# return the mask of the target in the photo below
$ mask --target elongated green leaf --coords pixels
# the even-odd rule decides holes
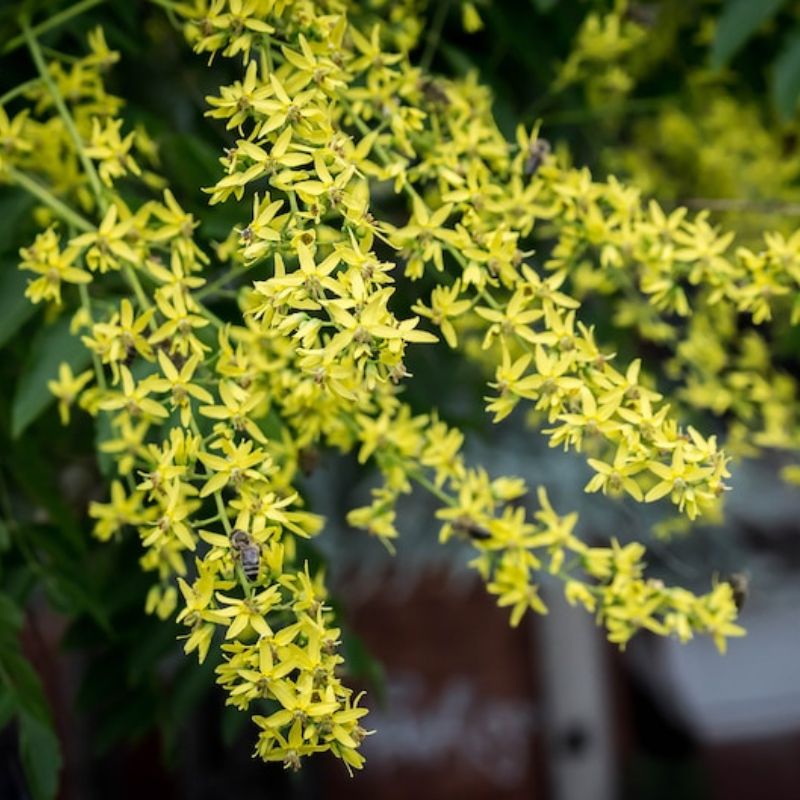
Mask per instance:
[[[246,723],[248,720],[247,715],[242,713],[237,709],[227,705],[222,711],[221,728],[222,741],[226,748],[230,748],[234,746],[242,732]]]
[[[777,13],[787,0],[728,0],[719,17],[715,37],[711,47],[710,60],[712,67],[718,68],[724,66],[758,30],[765,22]]]
[[[11,541],[11,534],[7,524],[2,520],[0,520],[0,552],[4,552],[10,547]]]
[[[90,363],[91,357],[89,352],[79,340],[69,332],[69,319],[63,318],[52,325],[40,331],[31,347],[25,367],[16,387],[12,404],[12,435],[15,439],[55,400],[47,387],[47,382],[56,378],[59,366],[62,362],[67,362],[75,373],[81,371]]]
[[[4,345],[17,331],[25,321],[35,313],[36,308],[24,295],[28,279],[26,275],[19,271],[14,263],[10,261],[0,261],[0,348]]]
[[[0,645],[6,644],[9,639],[13,640],[22,624],[22,612],[9,596],[4,593],[0,593]]]
[[[57,476],[52,468],[52,463],[40,449],[28,446],[27,442],[15,441],[8,445],[3,455],[18,484],[29,498],[46,509],[51,520],[59,526],[62,536],[69,541],[74,553],[78,554],[84,552],[86,548],[85,533],[78,521],[73,510],[62,497],[56,480]]]
[[[4,686],[0,685],[0,729],[4,728],[9,722],[13,716],[16,710],[13,697]]]
[[[2,686],[2,702],[0,710],[4,718],[16,713],[19,723],[19,742],[21,759],[30,792],[33,800],[51,800],[56,796],[61,760],[59,743],[53,728],[49,709],[39,677],[20,649],[18,635],[22,622],[22,612],[6,594],[0,594],[0,682]]]
[[[107,696],[105,712],[97,727],[94,739],[94,750],[97,755],[102,755],[118,743],[136,741],[156,724],[160,699],[151,687],[141,686],[127,689],[124,694]]]
[[[17,636],[11,639],[4,637],[3,646],[3,652],[0,656],[0,677],[7,691],[12,695],[16,707],[20,712],[38,720],[43,724],[50,724],[50,715],[49,710],[39,677],[20,649]]]
[[[58,788],[58,779],[62,761],[58,739],[52,727],[23,712],[19,717],[19,735],[21,759],[33,800],[52,800],[56,795]]]
[[[16,269],[17,260],[16,258],[19,242],[15,240],[15,235],[18,235],[22,220],[34,204],[34,198],[22,190],[11,186],[1,186],[0,191],[0,252],[13,254],[11,258]]]
[[[800,96],[800,31],[796,31],[790,38],[786,46],[774,62],[772,73],[772,95],[774,104],[780,115],[786,120],[792,118],[795,114]]]
[[[181,731],[191,719],[192,713],[208,693],[213,685],[214,662],[205,661],[201,666],[187,661],[178,671],[174,679],[171,691],[164,705],[161,727],[165,751],[168,755],[172,755]]]
[[[72,618],[82,613],[90,615],[99,626],[110,635],[112,631],[105,608],[103,596],[95,578],[86,568],[85,560],[81,556],[83,551],[76,551],[71,538],[64,536],[60,530],[49,525],[27,525],[20,529],[20,537],[24,536],[38,551],[45,571],[42,581],[49,599],[55,608]]]

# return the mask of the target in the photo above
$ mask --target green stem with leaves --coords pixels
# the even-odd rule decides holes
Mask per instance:
[[[42,80],[48,88],[56,108],[64,123],[66,129],[75,146],[77,154],[101,210],[105,210],[106,204],[100,180],[93,163],[86,153],[79,133],[62,95],[48,69],[42,52],[33,30],[29,25],[26,19],[22,18],[20,22],[24,38]]]

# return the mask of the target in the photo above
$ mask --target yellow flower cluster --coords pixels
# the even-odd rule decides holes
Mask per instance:
[[[629,62],[637,57],[644,44],[652,45],[646,31],[647,16],[662,10],[656,7],[636,6],[626,0],[616,0],[613,10],[604,13],[593,11],[587,14],[578,30],[572,50],[559,71],[553,88],[556,92],[578,82],[584,86],[589,104],[595,107],[617,103],[627,95],[634,85]]]
[[[108,423],[99,449],[116,463],[109,502],[91,504],[96,536],[104,541],[134,529],[145,548],[140,565],[155,577],[146,608],[187,626],[185,649],[203,659],[213,646],[223,653],[217,675],[231,705],[256,714],[259,756],[296,768],[308,754],[329,750],[351,767],[361,767],[362,707],[339,677],[338,635],[321,580],[300,557],[296,539],[317,535],[323,520],[304,509],[295,483],[317,448],[335,448],[376,464],[384,478],[370,505],[351,511],[348,521],[394,546],[397,497],[420,485],[440,499],[441,539],[464,536],[476,546],[475,567],[516,625],[527,610],[547,611],[537,592],[541,574],[560,578],[569,601],[585,606],[622,646],[641,628],[686,640],[696,632],[711,635],[723,650],[726,637],[740,635],[732,587],[719,582],[704,596],[645,577],[643,547],[636,543],[590,548],[575,535],[576,515],[559,516],[540,488],[538,511],[525,513],[525,482],[467,466],[461,454],[463,435],[432,414],[414,414],[400,396],[408,347],[436,341],[425,325],[491,371],[487,409],[498,421],[525,402],[554,445],[585,452],[594,475],[586,488],[647,502],[666,497],[689,518],[717,509],[729,462],[714,438],[682,425],[637,361],[619,366],[580,317],[580,297],[618,276],[640,291],[655,315],[691,311],[689,286],[700,287],[714,303],[764,319],[784,292],[755,292],[765,281],[788,287],[797,277],[784,255],[790,244],[773,236],[762,253],[725,254],[732,243],[705,219],[642,204],[637,191],[558,164],[536,130],[507,143],[491,117],[490,95],[473,77],[458,82],[435,77],[412,65],[407,54],[422,26],[404,4],[386,4],[387,19],[338,1],[198,0],[173,5],[196,52],[242,60],[240,78],[208,99],[209,113],[237,137],[221,159],[223,175],[208,191],[211,203],[235,202],[242,222],[213,255],[195,239],[196,223],[155,173],[154,148],[145,131],[124,132],[120,100],[106,93],[101,74],[117,57],[94,32],[86,58],[48,65],[29,26],[23,30],[40,76],[26,93],[32,107],[11,117],[0,108],[0,177],[30,191],[48,208],[44,231],[21,254],[21,267],[34,273],[27,295],[68,310],[93,359],[93,371],[75,376],[65,367],[51,387],[65,421],[73,402]],[[224,324],[209,308],[208,297],[245,275],[237,324]],[[379,185],[408,197],[408,218],[383,219],[372,197]],[[393,310],[396,282],[420,282],[412,317]],[[118,190],[123,181],[140,181],[153,198],[131,208]],[[261,266],[269,277],[248,281],[247,273]],[[533,261],[532,238],[544,256]]]
[[[561,238],[547,267],[568,271],[582,299],[594,293],[618,299],[614,322],[621,327],[634,327],[640,337],[671,349],[675,355],[667,364],[669,376],[684,383],[676,398],[690,406],[729,417],[728,445],[739,454],[753,455],[755,446],[797,449],[800,445],[798,437],[798,387],[792,375],[775,367],[769,349],[770,336],[781,336],[800,320],[800,307],[796,300],[800,286],[800,236],[768,232],[757,246],[736,246],[733,235],[711,224],[705,211],[693,217],[682,207],[668,214],[656,203],[640,204],[635,192],[623,210],[609,199],[619,195],[620,186],[613,181],[606,184],[590,183],[598,199],[586,209],[577,210],[575,219],[561,228]],[[752,326],[771,327],[772,334]]]
[[[669,377],[682,385],[672,397],[682,405],[720,416],[727,427],[727,450],[738,456],[756,456],[762,448],[800,449],[800,388],[792,373],[775,362],[770,351],[782,348],[799,320],[800,238],[795,234],[796,182],[800,161],[791,144],[796,134],[796,122],[776,128],[754,102],[746,102],[727,91],[725,75],[699,70],[691,74],[680,103],[668,98],[650,106],[653,113],[632,121],[625,147],[603,148],[609,168],[629,174],[640,192],[612,181],[591,184],[592,202],[575,208],[575,218],[556,215],[562,241],[548,267],[568,270],[575,295],[581,299],[599,293],[614,310],[614,324],[636,329],[637,335],[673,352],[666,366]],[[674,25],[656,25],[652,32],[633,4],[621,1],[604,17],[603,26],[613,31],[637,25],[649,33],[638,45],[607,50],[603,61],[608,68],[620,68],[633,78],[664,64],[681,27],[695,31],[697,19],[681,15],[674,5],[659,10],[661,20],[675,12]],[[655,193],[668,203],[685,196],[695,207],[707,205],[717,219],[736,225],[737,237],[714,226],[707,210],[694,216],[680,206],[669,212],[653,201],[644,205],[638,196]],[[570,62],[587,62],[587,19],[576,40]],[[632,120],[623,113],[635,110],[635,99],[603,117],[613,127]],[[592,70],[574,76],[591,94]],[[775,226],[776,232],[762,234],[764,225]]]

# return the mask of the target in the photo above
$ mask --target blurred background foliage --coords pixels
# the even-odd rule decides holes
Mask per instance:
[[[797,112],[800,89],[800,3],[789,0],[670,0],[618,3],[583,0],[502,0],[472,3],[432,2],[418,55],[436,71],[466,76],[474,72],[494,91],[496,119],[511,139],[519,122],[529,127],[541,119],[543,134],[563,157],[591,168],[597,177],[615,174],[666,205],[711,209],[713,219],[736,230],[744,243],[766,229],[794,232],[800,213],[800,141]],[[88,538],[87,503],[105,496],[104,465],[96,460],[92,420],[81,415],[70,427],[62,427],[45,385],[63,359],[79,371],[89,354],[64,332],[65,321],[43,328],[39,310],[23,299],[25,279],[15,268],[19,246],[31,240],[37,227],[30,198],[0,184],[0,486],[0,725],[13,722],[11,744],[2,748],[0,797],[53,798],[61,765],[89,754],[99,764],[94,778],[99,797],[115,791],[114,753],[137,737],[159,727],[164,761],[171,764],[197,704],[212,704],[220,742],[230,747],[240,734],[237,714],[227,713],[208,697],[213,660],[200,667],[177,652],[175,626],[143,615],[147,578],[137,567],[139,543],[129,538],[101,548]],[[144,123],[158,145],[161,166],[181,204],[199,219],[205,244],[223,241],[235,223],[235,206],[208,207],[199,187],[213,184],[219,172],[218,154],[226,134],[203,117],[206,95],[232,78],[230,63],[205,64],[191,53],[163,10],[153,3],[82,1],[80,13],[41,36],[46,45],[64,53],[79,53],[87,31],[101,23],[111,47],[123,53],[111,76],[111,90],[125,99],[128,124]],[[412,367],[421,408],[433,398],[461,427],[483,430],[482,379],[456,358],[424,353]],[[0,96],[32,77],[34,68],[18,37],[17,15],[27,9],[35,22],[56,21],[70,5],[62,0],[4,3],[0,9]],[[73,666],[74,710],[54,709],[47,699],[59,668],[51,661],[56,650]],[[351,671],[376,686],[380,672],[361,643],[351,635],[346,642]],[[788,369],[796,369],[797,343],[788,332],[776,345]],[[61,726],[54,732],[53,719],[82,719],[79,743]],[[625,339],[597,314],[604,340]],[[223,301],[217,313],[233,318],[236,305]],[[365,0],[375,11],[391,15],[384,2]],[[270,771],[274,787],[288,778]],[[462,403],[472,393],[474,407]]]

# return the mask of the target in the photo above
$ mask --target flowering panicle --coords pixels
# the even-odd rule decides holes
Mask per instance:
[[[642,629],[687,640],[695,633],[710,634],[722,650],[727,637],[741,635],[731,586],[718,582],[704,596],[645,577],[643,547],[636,542],[591,548],[575,534],[576,514],[557,515],[542,488],[532,514],[522,504],[528,488],[519,478],[494,477],[464,462],[462,433],[431,414],[415,414],[400,395],[409,348],[441,340],[487,369],[486,409],[497,422],[522,405],[552,444],[584,453],[594,473],[585,489],[650,503],[666,497],[688,518],[717,513],[730,462],[713,437],[679,423],[679,405],[668,402],[637,358],[624,365],[597,338],[580,305],[585,296],[626,283],[637,297],[625,314],[649,339],[678,337],[673,315],[690,316],[688,335],[676,343],[676,375],[702,345],[696,306],[764,322],[796,291],[795,241],[768,235],[763,252],[739,249],[705,217],[644,204],[635,189],[560,164],[535,128],[508,144],[492,118],[489,93],[471,77],[457,81],[428,75],[407,57],[422,28],[409,3],[385,4],[389,23],[358,5],[267,0],[195,0],[171,4],[196,52],[241,61],[239,78],[208,99],[208,116],[220,121],[233,140],[220,159],[221,177],[206,190],[211,204],[235,203],[240,222],[213,254],[203,248],[196,221],[157,173],[157,154],[144,129],[126,130],[119,99],[106,93],[101,74],[118,57],[95,31],[85,58],[47,65],[29,28],[24,32],[41,75],[29,92],[30,108],[11,116],[0,107],[0,177],[31,191],[48,209],[47,227],[21,254],[21,267],[33,273],[27,296],[73,312],[73,325],[93,358],[93,371],[76,376],[65,367],[51,384],[65,422],[74,403],[109,423],[99,450],[115,460],[109,501],[91,504],[96,536],[104,541],[134,531],[144,548],[140,566],[154,577],[146,610],[185,625],[185,652],[218,653],[217,679],[232,706],[252,714],[259,731],[257,755],[295,768],[309,754],[330,750],[350,767],[361,767],[364,707],[342,680],[339,635],[322,580],[300,557],[296,539],[317,536],[324,522],[305,508],[296,485],[312,454],[329,447],[375,463],[383,477],[369,504],[351,511],[347,521],[395,547],[398,498],[420,485],[440,499],[441,538],[466,537],[476,549],[473,565],[516,625],[528,609],[545,613],[538,586],[546,573],[562,581],[567,598],[593,614],[620,646]],[[215,295],[238,282],[239,319],[224,323],[212,310]],[[409,201],[407,218],[382,214],[378,198],[391,187]],[[397,311],[396,288],[400,282],[418,288],[409,317]],[[122,185],[135,180],[151,197],[135,207],[123,200]],[[679,394],[680,402],[702,406],[705,387],[688,381]],[[565,79],[574,80],[591,57],[565,65]],[[630,36],[598,22],[604,42]],[[743,344],[742,369],[760,355]]]

